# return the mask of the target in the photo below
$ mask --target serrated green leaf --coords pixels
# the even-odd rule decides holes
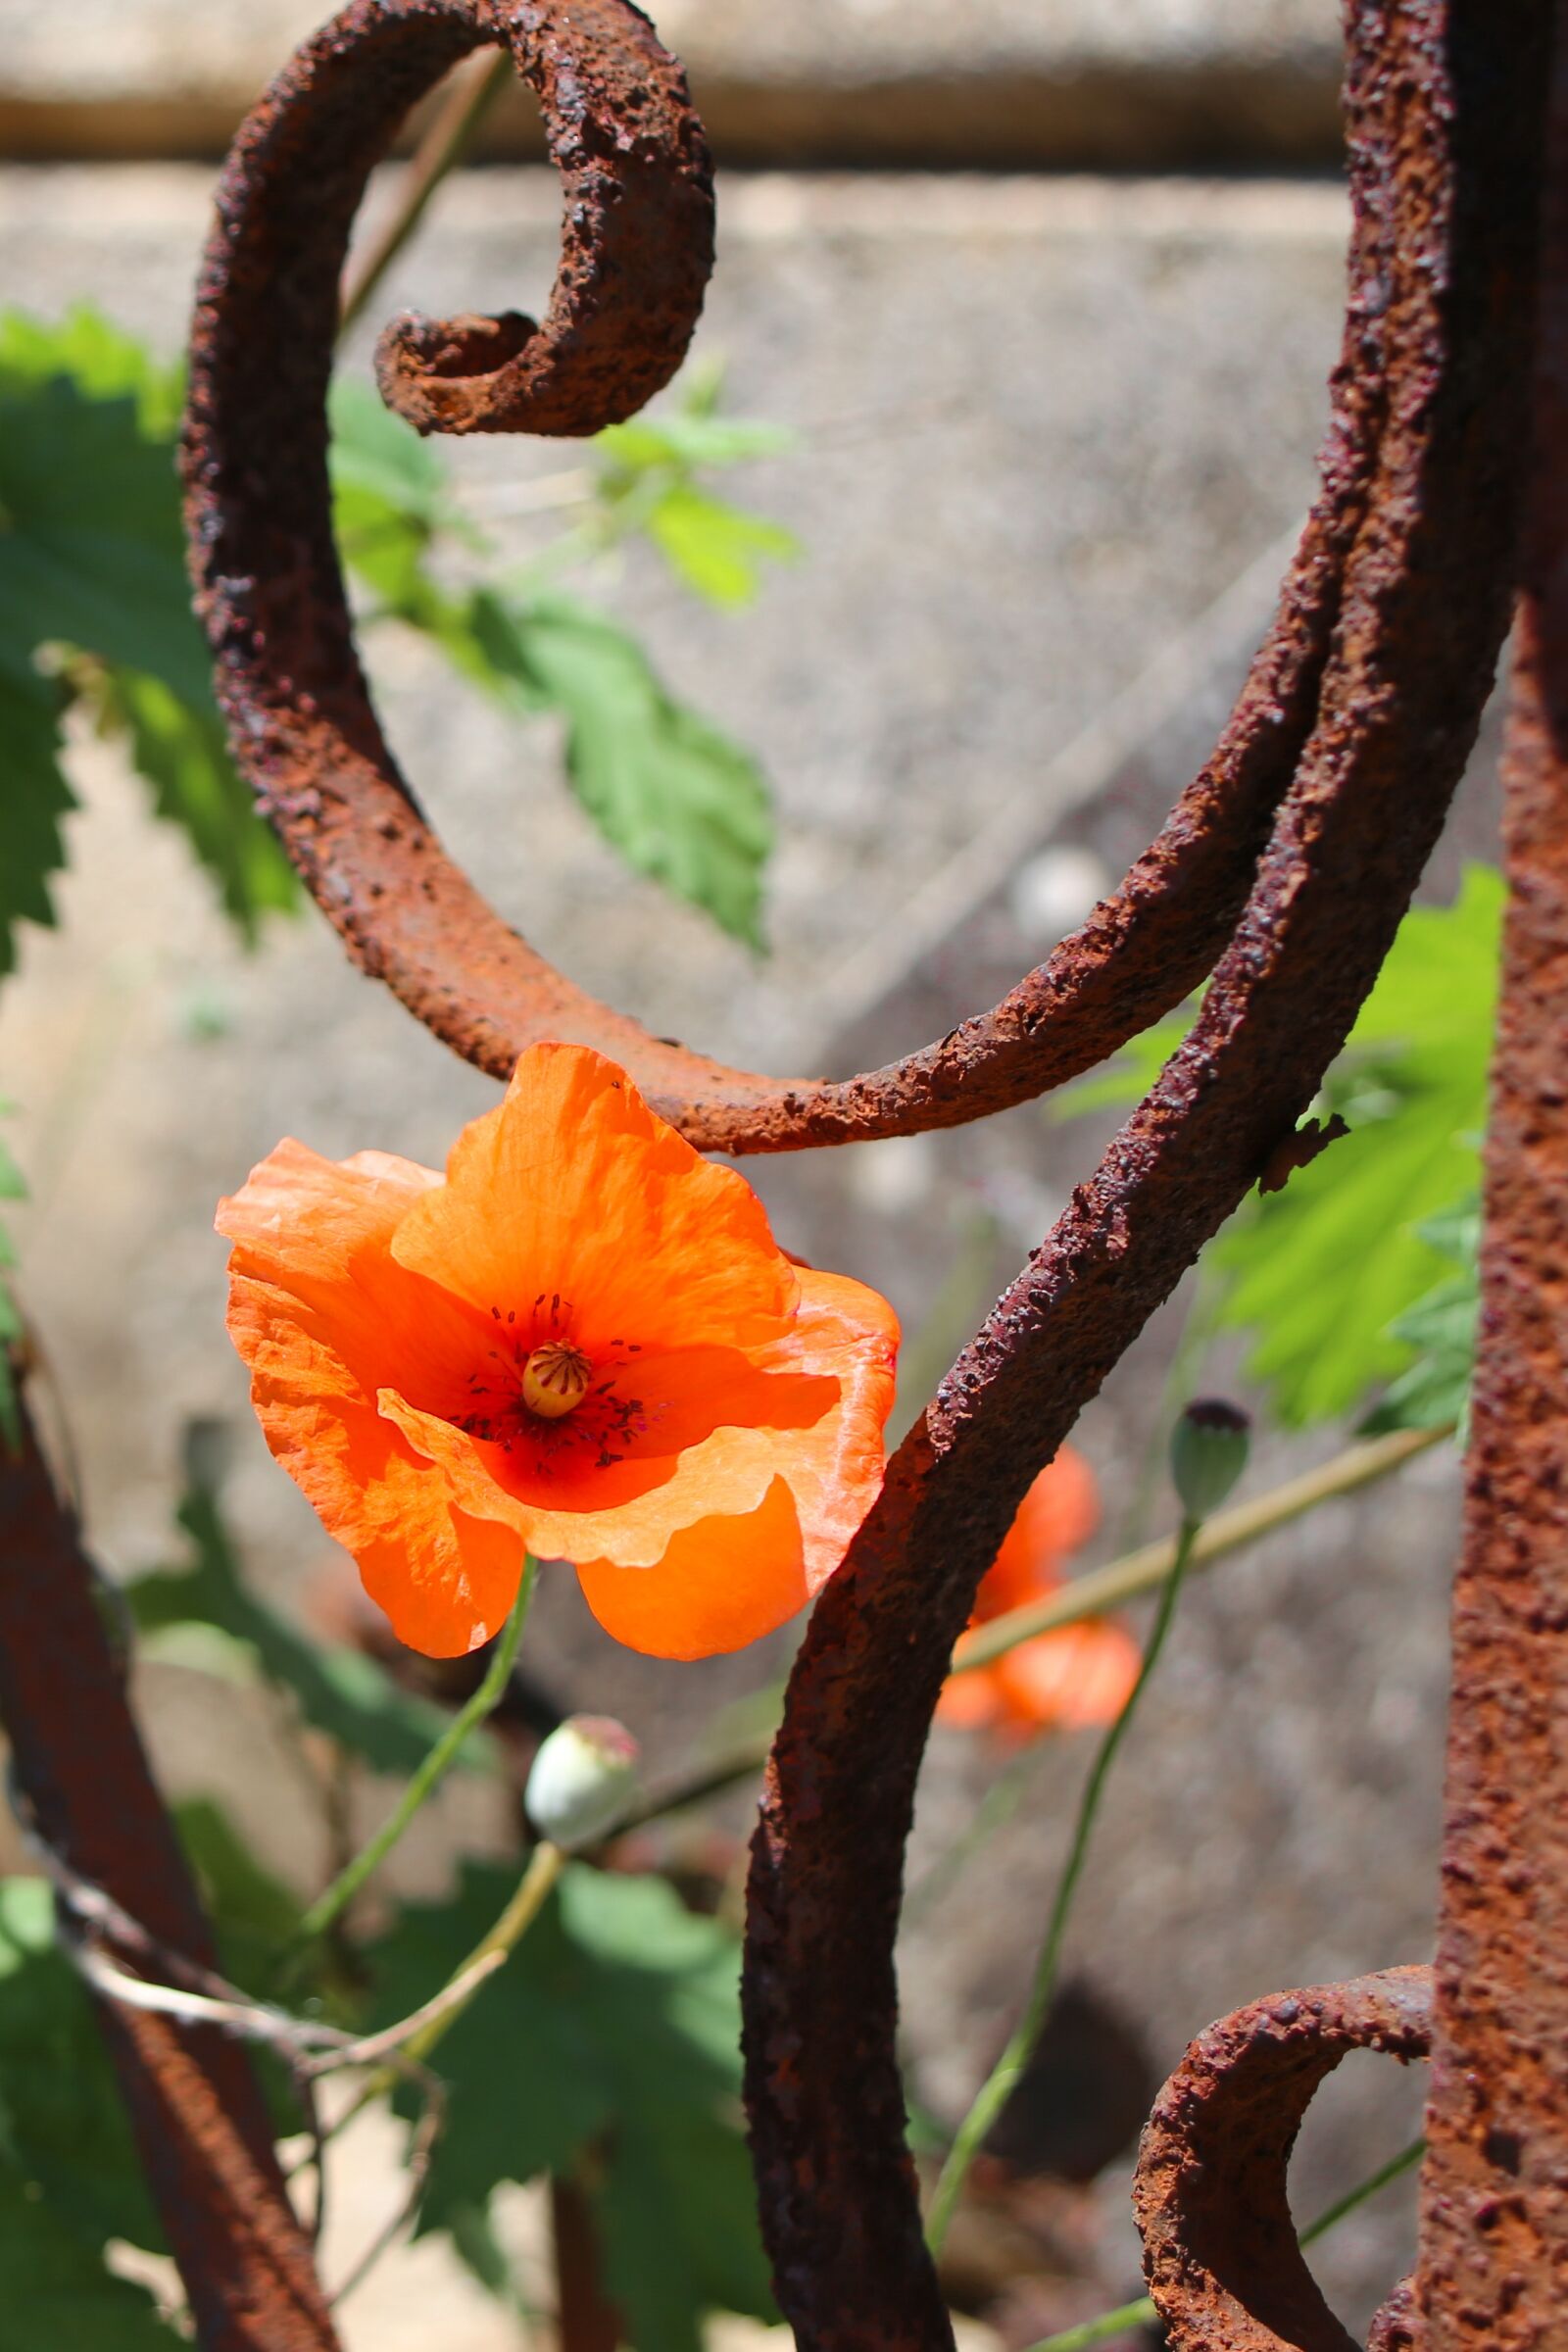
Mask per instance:
[[[179,824],[221,888],[225,906],[249,940],[263,912],[298,902],[287,863],[229,764],[211,693],[209,654],[190,609],[173,452],[180,371],[163,367],[91,311],[79,308],[58,322],[41,322],[15,312],[0,315],[0,713],[7,743],[4,857],[0,858],[0,969],[9,956],[9,918],[17,911],[49,920],[42,881],[60,861],[59,814],[71,803],[55,760],[57,733],[43,734],[59,695],[35,682],[46,709],[24,728],[12,708],[40,647],[85,656],[103,717],[125,732],[161,814]]]
[[[1479,1196],[1471,1195],[1422,1225],[1420,1237],[1460,1270],[1435,1285],[1393,1325],[1394,1336],[1415,1351],[1415,1360],[1393,1383],[1363,1426],[1371,1434],[1401,1428],[1454,1427],[1456,1445],[1466,1445],[1480,1310],[1479,1256],[1481,1220]]]
[[[100,687],[100,708],[104,723],[125,734],[134,765],[151,787],[155,813],[179,827],[220,889],[224,907],[247,945],[254,945],[266,912],[296,913],[302,904],[302,892],[276,836],[257,813],[252,796],[230,763],[218,711],[210,702],[199,711],[185,705],[158,678],[120,668],[108,669]]]
[[[1409,1359],[1409,1348],[1391,1328],[1442,1270],[1438,1255],[1418,1231],[1422,1220],[1453,1199],[1475,1177],[1476,1153],[1460,1135],[1469,1108],[1441,1090],[1404,1100],[1396,1114],[1354,1130],[1292,1178],[1284,1192],[1258,1200],[1214,1249],[1214,1261],[1232,1280],[1219,1310],[1222,1323],[1259,1334],[1248,1361],[1249,1375],[1269,1386],[1275,1414],[1289,1428],[1311,1425],[1351,1408],[1369,1388],[1396,1374]]]
[[[762,870],[773,839],[767,790],[756,763],[741,749],[668,695],[635,642],[604,617],[557,599],[507,609],[491,600],[486,654],[522,708],[552,707],[565,716],[567,773],[586,810],[628,862],[704,910],[732,935],[760,950]]]
[[[209,655],[190,610],[172,446],[144,432],[138,400],[128,393],[97,398],[62,372],[24,390],[0,374],[0,643],[16,657],[43,644],[63,644],[160,677],[185,702],[199,709],[209,692]]]
[[[44,1881],[0,1880],[0,2309],[6,2352],[172,2352],[180,2338],[161,2322],[147,2294],[109,2274],[102,2249],[111,2236],[157,2249],[162,2241],[112,2068],[84,1987],[55,1941],[53,1898]]]
[[[782,526],[732,506],[683,481],[664,491],[650,510],[643,526],[681,580],[706,601],[722,608],[737,609],[754,602],[759,589],[762,563],[798,561],[802,551],[800,540]]]
[[[572,2173],[594,2202],[610,2291],[624,2311],[637,2352],[694,2352],[703,2312],[725,2309],[772,2319],[766,2263],[756,2229],[751,2173],[740,2126],[738,1959],[733,1939],[712,1922],[692,1917],[663,1881],[601,1873],[573,1863],[512,1959],[444,2040],[437,2063],[453,2093],[448,2125],[436,2151],[420,2229],[454,2229],[505,2180],[524,2180],[545,2170]],[[458,1967],[513,1892],[513,1879],[492,1867],[467,1864],[452,1903],[408,1908],[372,1954],[378,2022],[407,2013]]]
[[[190,1563],[142,1575],[126,1587],[126,1597],[136,1624],[145,1632],[187,1623],[211,1625],[251,1650],[265,1679],[289,1693],[305,1720],[384,1774],[408,1777],[448,1726],[439,1709],[402,1691],[373,1660],[356,1651],[313,1643],[244,1589],[234,1548],[215,1494],[198,1486],[182,1499],[176,1518],[190,1540]],[[481,1741],[469,1741],[461,1758],[472,1765],[485,1753]]]
[[[52,1892],[42,1879],[0,1880],[0,2162],[16,2179],[37,2185],[50,2211],[91,2249],[114,2235],[156,2250],[162,2241],[114,2075],[85,1988],[56,1942]]]
[[[1410,1367],[1414,1340],[1404,1321],[1443,1277],[1442,1252],[1425,1222],[1474,1190],[1495,1007],[1504,884],[1494,869],[1472,864],[1451,906],[1409,912],[1342,1054],[1325,1081],[1320,1106],[1344,1114],[1352,1131],[1290,1179],[1283,1192],[1250,1200],[1212,1248],[1209,1260],[1229,1281],[1218,1306],[1218,1321],[1258,1335],[1246,1369],[1268,1387],[1273,1410],[1290,1427],[1333,1417]],[[1190,1026],[1191,1012],[1144,1033],[1106,1071],[1066,1098],[1068,1111],[1135,1100],[1146,1092]],[[1436,1418],[1454,1391],[1450,1376],[1398,1393]]]

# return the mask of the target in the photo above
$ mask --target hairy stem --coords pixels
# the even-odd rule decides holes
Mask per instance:
[[[962,2122],[939,2176],[926,2228],[927,2242],[934,2256],[939,2252],[974,2159],[1029,2062],[1054,1996],[1065,1934],[1109,1774],[1143,1693],[1161,1654],[1200,1524],[1188,1517],[1182,1524],[1137,1679],[1102,1742],[1082,1795],[1067,1859],[1059,1879],[1031,1990],[1022,2018]]]
[[[413,1775],[390,1817],[306,1912],[295,1936],[295,1949],[318,1937],[345,1909],[388,1856],[444,1777],[468,1736],[493,1712],[509,1683],[537,1576],[537,1561],[526,1557],[516,1600],[498,1641],[484,1678]]]

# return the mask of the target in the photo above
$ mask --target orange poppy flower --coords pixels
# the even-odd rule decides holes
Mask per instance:
[[[744,1646],[796,1614],[833,1571],[881,1485],[899,1328],[887,1302],[857,1282],[795,1265],[775,1244],[761,1203],[738,1173],[706,1161],[645,1104],[621,1070],[587,1048],[545,1043],[522,1054],[503,1103],[462,1131],[444,1174],[372,1151],[335,1164],[286,1140],[219,1209],[218,1228],[231,1240],[229,1331],[252,1375],[252,1399],[271,1450],[358,1564],[366,1588],[407,1645],[434,1656],[466,1653],[500,1629],[518,1588],[524,1552],[573,1562],[593,1613],[616,1639],[651,1654],[687,1658]]]
[[[1011,1739],[1028,1738],[1048,1728],[1074,1730],[1110,1722],[1124,1705],[1140,1667],[1141,1649],[1122,1626],[1102,1618],[1036,1636],[983,1668],[951,1677],[939,1701],[939,1719],[958,1727],[988,1727]],[[1094,1476],[1081,1456],[1064,1446],[1032,1484],[978,1592],[971,1625],[980,1625],[1060,1588],[1062,1561],[1094,1533],[1100,1517]]]

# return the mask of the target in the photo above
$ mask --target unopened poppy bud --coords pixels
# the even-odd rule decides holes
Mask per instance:
[[[1205,1519],[1226,1500],[1246,1468],[1250,1447],[1250,1416],[1232,1403],[1219,1399],[1200,1399],[1189,1404],[1176,1425],[1171,1444],[1171,1474],[1185,1517],[1194,1521]]]
[[[523,1401],[533,1413],[547,1419],[558,1419],[573,1411],[587,1394],[592,1370],[588,1357],[567,1343],[554,1342],[539,1347],[530,1353],[523,1367],[521,1383]]]
[[[614,1719],[573,1715],[552,1732],[537,1750],[524,1794],[528,1815],[540,1836],[568,1850],[592,1844],[607,1835],[630,1806],[637,1787],[639,1748],[631,1735]]]

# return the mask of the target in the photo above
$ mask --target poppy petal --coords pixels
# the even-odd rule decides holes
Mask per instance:
[[[445,1480],[416,1455],[365,1396],[354,1372],[315,1327],[316,1313],[274,1286],[239,1276],[231,1285],[229,1332],[252,1373],[252,1399],[270,1448],[315,1508],[327,1532],[353,1553],[369,1595],[385,1610],[399,1638],[428,1655],[463,1655],[495,1633],[509,1612],[520,1579],[523,1548],[514,1529],[488,1525],[459,1508]]]
[[[788,1622],[812,1596],[794,1499],[783,1478],[775,1477],[759,1506],[748,1514],[704,1518],[675,1532],[655,1566],[624,1568],[603,1559],[577,1562],[577,1574],[592,1613],[612,1637],[648,1655],[688,1660],[739,1649]]]
[[[700,1345],[749,1348],[777,1337],[795,1304],[798,1278],[773,1240],[763,1206],[742,1176],[705,1159],[646,1104],[618,1066],[586,1047],[545,1042],[521,1054],[503,1103],[463,1130],[448,1160],[446,1178],[412,1207],[393,1244],[398,1262],[460,1293],[481,1310],[518,1308],[545,1292],[559,1295],[572,1309],[572,1336],[592,1354],[634,1337],[651,1350]]]

